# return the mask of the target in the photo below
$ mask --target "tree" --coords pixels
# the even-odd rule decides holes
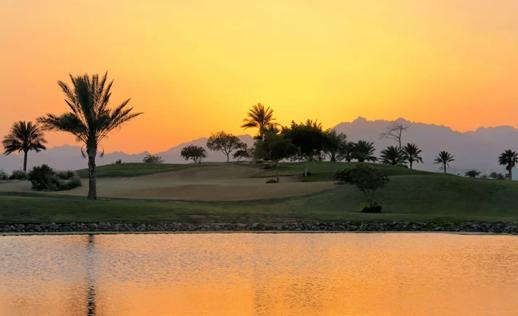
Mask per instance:
[[[226,156],[226,161],[229,162],[230,160],[230,154],[234,151],[239,149],[242,147],[242,143],[238,137],[231,134],[226,133],[223,131],[214,134],[208,139],[207,144],[207,148],[213,151],[219,151],[223,152]]]
[[[14,152],[23,152],[24,156],[23,163],[23,171],[27,173],[27,168],[28,152],[32,150],[38,152],[46,149],[45,145],[46,141],[44,138],[43,131],[38,124],[34,124],[31,122],[20,121],[13,124],[8,135],[5,136],[3,140],[4,154],[9,155]]]
[[[38,120],[43,124],[46,129],[68,132],[76,136],[77,140],[83,143],[86,148],[86,155],[88,158],[88,172],[89,180],[88,199],[93,200],[97,199],[96,184],[96,158],[101,141],[113,130],[121,126],[128,121],[142,114],[133,112],[133,108],[127,106],[130,100],[129,98],[113,109],[109,108],[109,103],[111,95],[111,89],[113,81],[107,83],[107,72],[101,78],[97,74],[90,76],[87,74],[80,76],[75,76],[69,75],[73,86],[69,87],[64,81],[57,81],[65,96],[65,101],[71,111],[60,115],[48,114]],[[82,147],[82,154],[85,155]]]
[[[417,145],[411,143],[407,143],[407,145],[403,147],[402,151],[404,160],[408,162],[410,170],[411,169],[413,169],[413,164],[416,163],[422,163],[423,161],[422,157],[420,155],[422,151],[421,150]]]
[[[510,180],[512,180],[512,170],[515,166],[518,161],[518,153],[515,152],[509,149],[503,152],[499,157],[499,164],[504,166],[508,173],[506,177]]]
[[[330,131],[328,131],[325,135],[326,137],[324,145],[324,151],[329,155],[330,161],[334,162],[335,161],[336,161],[341,149],[342,148],[346,145],[346,135],[342,133],[338,133],[334,130]]]
[[[398,148],[402,148],[402,139],[403,133],[407,131],[409,127],[411,126],[406,124],[398,122],[394,122],[392,125],[388,126],[385,132],[381,134],[381,138],[386,138],[395,140],[397,142]]]
[[[465,171],[465,176],[472,178],[477,178],[481,173],[480,171],[476,170],[470,170],[466,172]]]
[[[153,155],[148,153],[143,159],[143,162],[149,164],[159,164],[163,163],[163,158],[157,155]]]
[[[193,160],[194,163],[196,163],[200,164],[202,159],[206,157],[206,151],[203,147],[194,145],[188,145],[181,150],[181,156],[186,160]]]
[[[267,161],[271,161],[273,164],[272,166],[277,170],[277,165],[280,160],[288,158],[296,154],[297,150],[296,146],[294,146],[288,138],[281,134],[278,134],[272,131],[265,133],[264,139],[257,141],[256,146],[255,155],[257,159],[262,159]],[[276,173],[276,182],[279,183],[279,176],[277,171]]]
[[[363,164],[361,164],[353,168],[346,169],[337,173],[335,176],[336,179],[343,182],[355,185],[358,189],[364,193],[367,201],[367,206],[363,208],[363,212],[381,212],[381,206],[376,202],[375,195],[376,190],[382,188],[389,182],[389,178],[380,170]]]
[[[242,142],[240,148],[234,152],[233,157],[236,160],[246,159],[250,159],[253,157],[254,153],[254,149],[252,148],[248,148],[248,146],[247,144]]]
[[[352,158],[358,160],[358,162],[372,161],[376,161],[377,159],[374,155],[375,150],[374,145],[372,142],[364,141],[365,140],[361,140],[354,144],[352,152]]]
[[[403,163],[404,161],[403,151],[399,148],[395,146],[389,146],[381,152],[381,160],[384,164],[395,165],[399,165]]]
[[[348,142],[346,141],[340,146],[339,151],[337,155],[337,160],[342,161],[340,160],[344,160],[347,162],[351,162],[354,157],[354,149],[356,144],[353,142]]]
[[[491,172],[489,175],[489,178],[497,180],[504,180],[505,178],[505,176],[503,174],[495,172]]]
[[[248,112],[247,116],[244,120],[243,119],[244,123],[241,127],[245,129],[250,128],[258,128],[259,133],[257,137],[259,139],[264,139],[264,135],[267,129],[274,127],[276,124],[274,123],[275,119],[273,117],[273,109],[260,103],[258,103],[251,108]]]
[[[454,156],[450,153],[446,151],[441,151],[436,157],[434,160],[434,163],[437,164],[441,164],[442,166],[443,172],[446,173],[449,163],[453,162],[455,160]]]
[[[304,159],[310,161],[314,160],[314,158],[319,157],[327,141],[326,132],[323,131],[321,123],[316,121],[308,120],[304,123],[296,123],[292,121],[291,125],[288,127],[283,127],[282,133],[297,149],[299,159]]]

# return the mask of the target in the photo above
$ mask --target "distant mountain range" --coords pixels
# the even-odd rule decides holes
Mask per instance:
[[[447,150],[455,155],[455,161],[451,165],[451,173],[462,173],[473,168],[486,173],[494,171],[501,172],[505,171],[503,167],[498,165],[498,155],[507,148],[518,150],[518,129],[509,126],[483,127],[474,131],[464,132],[457,132],[446,126],[413,122],[403,119],[399,119],[395,121],[381,120],[370,121],[360,117],[353,121],[340,123],[333,129],[346,134],[349,141],[367,140],[375,143],[378,155],[381,150],[391,144],[395,144],[393,140],[380,138],[385,129],[396,122],[411,126],[403,136],[403,143],[411,142],[417,144],[423,150],[422,155],[425,163],[415,166],[419,169],[434,171],[438,171],[438,166],[433,164],[434,157],[440,150]],[[39,153],[30,153],[29,166],[46,163],[57,169],[78,169],[86,167],[86,160],[82,158],[79,147],[66,145],[55,147]],[[205,147],[207,138],[200,138],[177,145],[166,151],[157,153],[168,163],[186,163],[180,155],[181,150],[185,145],[193,144]],[[129,154],[122,152],[112,152],[98,158],[98,165],[109,164],[119,159],[125,162],[140,162],[147,153]],[[20,168],[22,162],[20,157],[16,155],[6,156],[1,155],[0,160],[0,168],[8,172]],[[217,152],[208,151],[208,156],[204,161],[224,161],[224,156]],[[254,143],[250,135],[241,135],[240,139],[250,145]]]

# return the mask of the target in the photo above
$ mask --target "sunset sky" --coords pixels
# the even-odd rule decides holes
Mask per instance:
[[[177,143],[204,136],[219,129],[242,135],[241,122],[249,107],[258,102],[272,106],[280,123],[287,123],[291,120],[319,119],[327,127],[362,116],[372,119],[393,119],[401,117],[416,121],[448,125],[457,130],[468,130],[483,126],[507,125],[518,126],[518,0],[360,0],[356,1],[336,0],[194,0],[104,1],[2,0],[0,6],[0,138],[15,120],[31,120],[45,113],[62,113],[67,109],[56,80],[68,80],[68,74],[107,72],[115,80],[112,99],[113,105],[131,96],[131,105],[145,114],[110,136],[103,145],[106,151],[124,150],[129,152],[166,150]],[[74,142],[74,137],[64,134],[51,133],[47,136],[51,147]]]

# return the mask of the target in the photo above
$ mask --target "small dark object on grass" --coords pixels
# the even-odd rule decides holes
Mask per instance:
[[[270,179],[266,181],[267,184],[276,183],[278,183],[278,180],[274,179]]]
[[[366,205],[361,211],[361,212],[366,213],[381,213],[382,211],[382,206],[380,205],[371,205],[373,206]]]

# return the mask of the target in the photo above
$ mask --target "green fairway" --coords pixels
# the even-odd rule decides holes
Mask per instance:
[[[300,221],[343,221],[347,220],[382,221],[431,221],[436,222],[493,221],[518,222],[518,182],[473,179],[449,175],[408,171],[408,169],[382,166],[393,171],[390,181],[386,188],[379,191],[378,197],[384,207],[383,214],[364,214],[359,212],[363,202],[363,196],[355,187],[348,185],[337,185],[331,190],[307,196],[255,201],[221,202],[171,201],[116,199],[103,199],[96,201],[88,201],[81,197],[59,197],[51,195],[23,194],[0,194],[0,223],[98,222],[102,221],[135,223],[142,222],[228,223],[274,223]],[[298,167],[288,163],[283,169],[298,172]],[[330,167],[322,164],[321,170],[330,170]]]
[[[262,171],[255,176],[258,177],[273,177],[277,174],[280,176],[302,176],[306,167],[309,172],[309,176],[303,179],[306,181],[328,181],[333,180],[336,172],[349,168],[352,168],[359,163],[331,162],[325,162],[313,161],[311,162],[304,162],[282,163],[278,165],[276,169],[266,169],[262,168]],[[408,169],[403,167],[378,164],[368,164],[374,167],[383,170],[385,174],[389,176],[398,175],[421,175],[434,174],[429,172]]]

